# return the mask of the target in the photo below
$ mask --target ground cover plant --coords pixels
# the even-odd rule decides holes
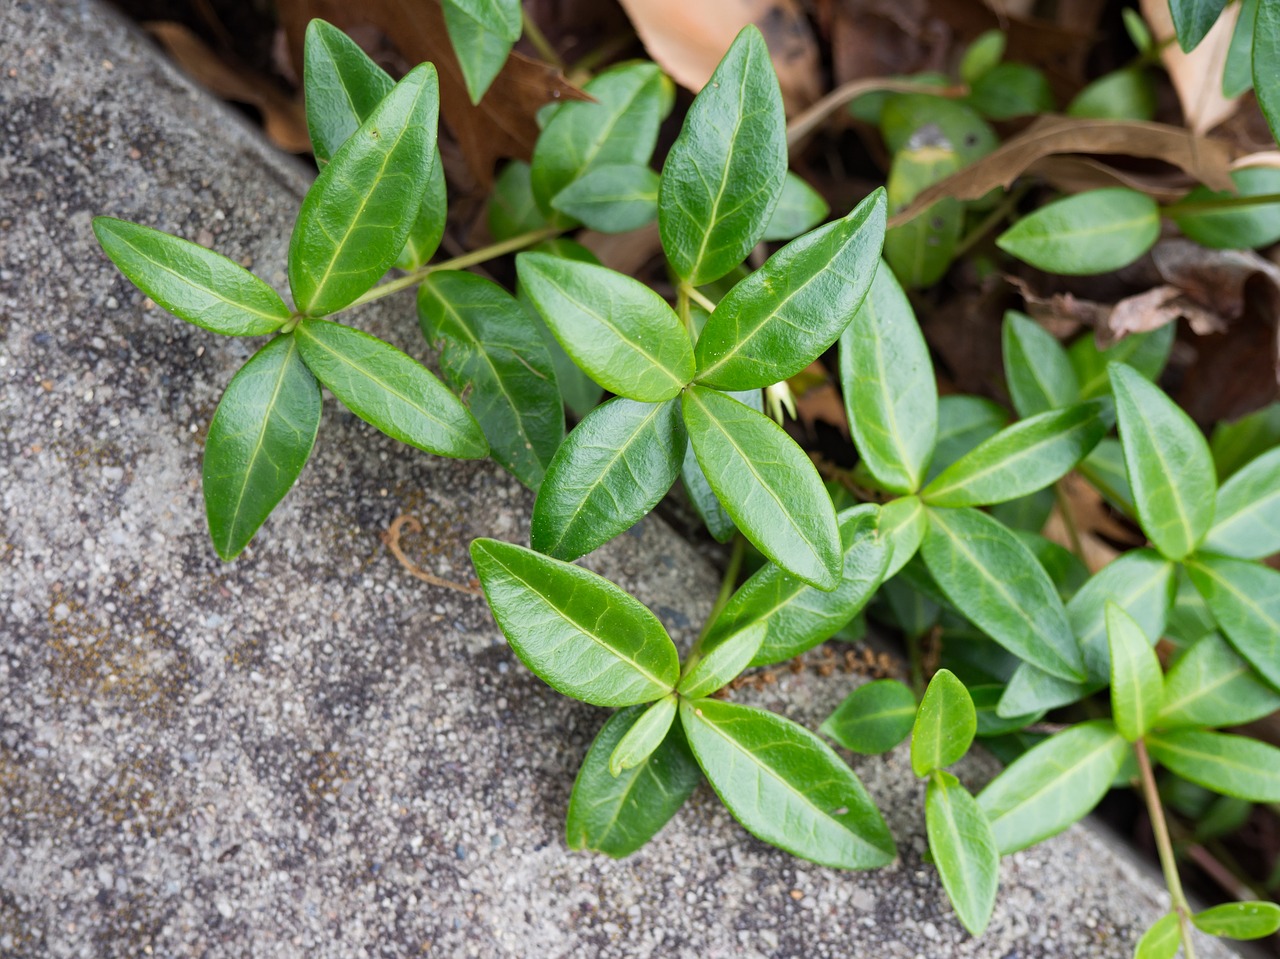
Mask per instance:
[[[1026,207],[1027,184],[1005,192],[991,162],[1028,149],[1028,132],[1001,141],[994,122],[1053,109],[1049,82],[1029,66],[1005,62],[1002,34],[983,34],[966,51],[955,78],[930,75],[863,89],[852,110],[880,130],[890,158],[887,182],[829,221],[827,203],[788,167],[788,125],[769,49],[754,26],[742,30],[691,105],[657,172],[653,158],[675,89],[653,62],[611,65],[583,84],[591,99],[545,106],[531,162],[508,164],[494,187],[489,247],[437,261],[449,196],[437,145],[438,80],[427,63],[395,82],[344,33],[318,19],[308,27],[304,56],[307,121],[321,172],[302,204],[288,248],[293,305],[229,258],[146,226],[100,216],[93,225],[105,253],[156,304],[216,334],[271,337],[231,380],[209,427],[202,482],[213,547],[228,561],[245,549],[303,470],[321,421],[321,385],[370,425],[428,454],[493,459],[536,493],[529,546],[479,538],[470,545],[477,576],[498,625],[528,669],[562,693],[614,712],[583,760],[566,818],[569,845],[624,857],[652,839],[704,778],[747,831],[794,854],[837,869],[878,868],[896,857],[895,839],[853,769],[817,734],[782,716],[722,698],[743,670],[791,660],[840,632],[865,611],[902,633],[914,668],[912,685],[887,678],[855,688],[820,730],[851,753],[881,754],[909,738],[933,861],[961,924],[981,936],[997,903],[1000,858],[1053,836],[1088,814],[1112,788],[1132,784],[1146,804],[1172,907],[1136,946],[1139,957],[1193,955],[1193,930],[1244,940],[1280,930],[1280,906],[1252,899],[1193,912],[1184,893],[1165,808],[1174,789],[1197,788],[1232,802],[1219,816],[1280,802],[1280,748],[1226,730],[1280,709],[1280,573],[1264,561],[1280,551],[1280,447],[1274,407],[1215,431],[1212,443],[1157,383],[1173,348],[1172,325],[1067,346],[1028,314],[1010,310],[1002,325],[1002,366],[1014,415],[981,396],[944,394],[908,291],[929,288],[995,230],[994,251],[1059,276],[1115,272],[1150,252],[1170,222],[1181,241],[1244,250],[1280,240],[1274,176],[1239,170],[1229,193],[1216,175],[1164,207],[1136,186],[1102,186]],[[724,589],[698,640],[683,658],[657,617],[622,589],[572,562],[636,524],[679,482],[713,538],[732,545]],[[1202,170],[1149,121],[1153,42],[1133,27],[1140,60],[1094,82],[1031,139],[1091,135],[1095,150],[1142,127],[1149,154]],[[857,464],[825,475],[781,425],[797,378],[831,351]],[[473,100],[479,100],[519,33],[518,4],[448,2],[443,9]],[[1065,518],[1068,477],[1086,481],[1144,540],[1092,572],[1073,528],[1074,552],[1042,535],[1052,512]],[[436,352],[440,377],[394,346],[332,317],[415,286],[419,328]],[[656,224],[673,296],[604,265],[570,236],[581,228],[616,234]],[[1264,113],[1274,122],[1274,81],[1264,66],[1279,29],[1262,2],[1237,15]],[[975,795],[949,770],[979,738],[1008,765]],[[1223,6],[1173,4],[1179,42],[1193,47]],[[514,291],[466,268],[516,252]],[[738,583],[747,556],[759,567]]]

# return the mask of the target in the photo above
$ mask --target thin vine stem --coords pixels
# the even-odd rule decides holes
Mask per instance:
[[[563,61],[540,28],[526,10],[522,8],[521,12],[524,34],[531,44],[542,58],[563,72],[565,65]]]
[[[1190,920],[1191,911],[1181,883],[1168,826],[1158,792],[1150,759],[1143,739],[1139,737],[1133,745],[1140,772],[1143,791],[1167,888],[1170,894],[1172,906],[1179,918],[1179,928],[1186,959],[1195,959]]]
[[[698,638],[695,648],[705,639],[718,616],[723,611],[734,591],[744,561],[746,550],[746,540],[741,533],[735,533],[732,550],[722,578],[719,591]]]
[[[1181,200],[1165,206],[1162,212],[1167,215],[1209,212],[1223,209],[1280,203],[1280,192],[1246,196],[1235,196],[1215,197],[1192,201]]]

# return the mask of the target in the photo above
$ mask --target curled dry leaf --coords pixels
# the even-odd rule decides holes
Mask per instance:
[[[1202,134],[1214,128],[1235,113],[1240,97],[1227,99],[1222,92],[1222,78],[1241,4],[1229,4],[1198,46],[1189,53],[1184,52],[1174,38],[1174,29],[1168,0],[1140,0],[1140,8],[1157,42],[1161,44],[1161,59],[1169,75],[1179,99],[1187,126],[1193,133]]]
[[[1025,171],[1030,175],[1040,177],[1062,193],[1071,194],[1097,189],[1124,187],[1143,193],[1159,202],[1170,202],[1182,198],[1195,184],[1187,175],[1175,172],[1166,174],[1142,173],[1120,169],[1088,157],[1072,156],[1050,156],[1036,161]]]
[[[1168,283],[1228,320],[1234,320],[1243,315],[1245,308],[1245,286],[1253,277],[1261,275],[1267,279],[1272,297],[1280,297],[1280,267],[1251,250],[1210,250],[1181,237],[1160,241],[1151,251],[1151,257],[1162,278]],[[1280,308],[1280,298],[1273,305]]]
[[[1184,317],[1196,335],[1225,332],[1227,323],[1221,316],[1195,302],[1176,286],[1162,285],[1120,301],[1112,308],[1103,325],[1098,328],[1098,345],[1105,349],[1128,334],[1149,332]]]

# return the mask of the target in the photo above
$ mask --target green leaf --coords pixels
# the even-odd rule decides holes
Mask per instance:
[[[442,161],[437,147],[435,151],[427,188],[422,204],[409,232],[405,245],[394,263],[395,267],[406,271],[416,269],[429,261],[438,248],[443,236],[447,220],[447,187]]]
[[[878,189],[844,218],[808,233],[779,250],[759,269],[738,283],[720,302],[706,323],[695,348],[698,382],[717,388],[741,390],[765,387],[800,372],[835,342],[867,295],[875,273],[883,240],[885,211],[884,194]]]
[[[974,39],[965,50],[959,65],[959,77],[965,84],[972,85],[1003,60],[1006,47],[1006,36],[1001,30],[993,29],[984,32]]]
[[[1280,690],[1280,572],[1256,563],[1199,553],[1184,568],[1232,645],[1273,686]]]
[[[1157,723],[1163,729],[1190,727],[1218,727],[1242,725],[1280,710],[1280,694],[1259,680],[1253,669],[1217,633],[1210,633],[1199,640],[1174,661],[1164,680],[1164,702]]]
[[[954,198],[943,198],[911,220],[886,231],[883,256],[904,286],[914,289],[931,286],[942,278],[951,263],[963,228],[964,207]],[[925,189],[959,170],[964,164],[957,150],[937,133],[937,127],[928,127],[893,157],[886,186],[889,208],[892,213],[900,213]]]
[[[637,229],[655,220],[659,175],[645,165],[599,165],[572,182],[553,198],[552,205],[555,210],[582,222],[588,228],[606,233],[619,233]]]
[[[963,926],[974,936],[982,936],[991,918],[998,888],[1000,855],[990,823],[980,806],[954,776],[936,769],[930,777],[926,792],[925,809],[929,848],[948,896]]]
[[[228,385],[210,424],[205,449],[202,480],[207,518],[214,546],[222,560],[231,560],[242,551],[297,478],[309,458],[320,423],[322,404],[319,384],[303,364],[293,337],[283,336],[269,341],[237,372]]]
[[[1124,460],[1123,447],[1119,440],[1107,437],[1103,439],[1077,466],[1078,471],[1112,506],[1131,518],[1136,517],[1137,511]]]
[[[890,269],[881,263],[864,300],[840,338],[839,361],[840,379],[852,436],[863,463],[883,488],[896,493],[912,493],[918,489],[934,448],[938,427],[938,397],[931,359],[910,304]],[[903,563],[909,558],[896,553]]]
[[[1182,942],[1178,913],[1168,913],[1155,922],[1141,937],[1134,952],[1134,959],[1174,959]]]
[[[1254,460],[1230,477],[1218,492],[1213,523],[1205,539],[1204,547],[1208,550],[1226,555],[1249,559],[1260,559],[1280,552],[1280,446]]]
[[[1184,52],[1189,52],[1196,48],[1217,20],[1225,8],[1227,0],[1169,0],[1169,6],[1179,44]]]
[[[1010,719],[1036,712],[1040,712],[1079,701],[1099,689],[1101,684],[1065,680],[1024,662],[1017,667],[1005,687],[997,706],[996,712],[999,717]]]
[[[1252,940],[1268,937],[1280,930],[1280,906],[1273,902],[1249,901],[1222,904],[1191,916],[1192,923],[1203,932],[1214,936],[1236,940]]]
[[[1151,72],[1142,67],[1134,66],[1113,71],[1088,84],[1070,103],[1065,112],[1067,116],[1111,120],[1149,121],[1154,119],[1156,108],[1156,86]]]
[[[418,318],[424,335],[437,349],[442,376],[458,394],[470,390],[471,411],[488,439],[492,458],[532,489],[537,489],[565,434],[563,409],[551,359],[534,321],[514,298],[495,283],[474,274],[458,271],[439,271],[428,276],[417,293]]]
[[[502,69],[520,32],[519,0],[441,0],[445,26],[458,61],[472,104],[478,104]],[[516,14],[514,36],[508,22],[504,22],[502,14],[509,11]],[[502,30],[492,29],[502,23]]]
[[[1249,249],[1269,246],[1280,239],[1280,204],[1275,202],[1180,213],[1178,204],[1171,206],[1168,213],[1184,235],[1203,246],[1222,249]],[[1280,193],[1280,170],[1267,167],[1252,167],[1231,172],[1231,177],[1237,188],[1235,193],[1213,191],[1203,186],[1194,189],[1180,202],[1190,204],[1238,196],[1243,197]]]
[[[1149,333],[1130,334],[1106,350],[1099,350],[1092,335],[1078,337],[1067,352],[1081,384],[1080,399],[1087,399],[1110,394],[1111,388],[1108,366],[1111,362],[1125,363],[1150,380],[1157,379],[1168,361],[1176,330],[1176,324],[1167,324]]]
[[[93,220],[94,234],[105,253],[129,280],[159,305],[185,321],[217,333],[235,336],[255,336],[274,332],[290,319],[291,313],[279,295],[267,285],[232,260],[196,244],[141,225],[101,215]]]
[[[654,151],[660,123],[670,107],[671,83],[653,62],[635,62],[609,68],[583,87],[595,100],[562,103],[538,139],[533,155],[531,185],[538,207],[551,218],[562,192],[577,180],[601,168],[622,165],[632,168],[646,167]]]
[[[471,556],[492,613],[515,652],[530,670],[561,693],[598,706],[624,706],[654,701],[670,694],[679,676],[678,654],[670,638],[654,614],[619,587],[592,572],[515,545],[488,539],[475,539],[471,545]]]
[[[768,622],[756,621],[735,632],[706,637],[687,661],[677,689],[681,696],[691,700],[709,696],[736,678],[754,658],[768,631]]]
[[[659,194],[659,226],[662,245],[677,276],[697,287],[718,279],[742,261],[764,234],[779,196],[787,168],[785,121],[780,91],[762,34],[752,25],[743,28],[692,105],[680,133],[666,157]]]
[[[1176,591],[1176,566],[1151,549],[1143,548],[1123,553],[1094,575],[1066,606],[1068,620],[1083,652],[1087,673],[1091,681],[1109,682],[1111,671],[1106,607],[1113,602],[1135,620],[1143,634],[1154,639],[1163,635]]]
[[[1156,386],[1129,367],[1115,363],[1109,368],[1115,396],[1119,430],[1129,477],[1141,526],[1154,545],[1167,557],[1176,561],[1190,554],[1204,538],[1212,522],[1217,485],[1211,454],[1202,433],[1192,420]]]
[[[981,737],[999,736],[1018,731],[1042,718],[1045,713],[1041,710],[1035,710],[1023,714],[1005,717],[998,712],[998,707],[1004,693],[1005,687],[993,683],[967,687],[977,715],[977,735]]]
[[[1081,386],[1067,354],[1056,338],[1031,318],[1012,310],[1005,313],[1002,335],[1002,344],[1005,374],[1014,407],[1023,418],[1068,406],[1078,401]]]
[[[926,531],[928,523],[927,513],[922,502],[915,496],[898,497],[880,508],[880,534],[891,547],[891,554],[884,576],[885,581],[890,579],[915,556]]]
[[[998,120],[1055,112],[1055,103],[1048,82],[1043,72],[1025,64],[1006,62],[995,66],[972,84],[967,102],[987,119]]]
[[[1002,407],[990,400],[982,397],[953,394],[939,398],[937,406],[937,434],[936,447],[929,465],[926,481],[930,481],[955,462],[982,442],[993,436],[1008,423],[1008,414]]]
[[[1220,422],[1214,429],[1210,443],[1219,479],[1224,481],[1248,463],[1280,444],[1280,402],[1274,402],[1232,422]]]
[[[770,665],[799,655],[831,637],[848,624],[879,587],[889,558],[889,546],[877,531],[878,508],[871,503],[843,511],[838,516],[843,554],[843,569],[839,585],[832,591],[822,591],[801,581],[774,564],[767,564],[750,577],[733,595],[707,632],[707,643],[740,632],[754,622],[767,624],[767,635],[749,663],[753,666]]]
[[[303,73],[307,124],[316,159],[321,163],[327,163],[394,87],[394,81],[345,33],[326,21],[314,18],[307,26],[304,42]]]
[[[761,238],[765,243],[790,240],[814,228],[826,218],[830,209],[824,198],[805,181],[789,170],[785,176],[779,198]]]
[[[1129,746],[1108,720],[1095,720],[1076,725],[1041,742],[1012,763],[978,795],[977,802],[989,819],[1001,854],[1008,855],[1057,834],[1088,814],[1107,791],[1129,752]]]
[[[584,555],[634,525],[663,498],[679,473],[687,443],[679,402],[673,399],[661,404],[641,403],[618,397],[591,411],[569,434],[554,455],[535,503],[531,524],[531,545],[539,551],[568,561]]]
[[[853,752],[868,755],[876,755],[889,751],[905,739],[914,725],[917,709],[914,696],[907,686],[897,680],[885,679],[869,682],[854,689],[822,724],[821,731],[841,746]]]
[[[596,850],[621,859],[642,847],[669,821],[702,780],[702,774],[687,745],[681,725],[673,723],[661,745],[642,762],[615,777],[609,771],[609,761],[617,745],[649,707],[638,704],[614,714],[600,731],[585,757],[576,778],[568,809],[566,839],[569,848]]]
[[[1163,705],[1163,674],[1150,640],[1137,622],[1115,603],[1109,602],[1105,608],[1111,660],[1111,703],[1114,723],[1121,735],[1130,742],[1140,739],[1151,729]]]
[[[947,669],[940,669],[932,678],[922,699],[912,731],[911,762],[913,770],[918,777],[927,777],[932,772],[957,762],[968,751],[976,732],[976,713],[968,692],[958,678]]]
[[[364,293],[386,272],[403,249],[427,189],[435,153],[438,106],[438,86],[434,67],[425,63],[409,73],[335,153],[308,192],[299,212],[289,246],[289,278],[294,297],[301,312],[318,317],[344,308]]]
[[[1243,736],[1189,729],[1154,732],[1146,739],[1151,756],[1177,775],[1214,792],[1254,802],[1280,802],[1280,749],[1263,742]]]
[[[522,20],[519,0],[444,0],[485,29],[500,36],[511,43],[519,39],[522,31]]]
[[[719,542],[727,543],[736,531],[736,527],[713,491],[699,465],[691,444],[688,444],[682,467],[682,479],[686,491],[695,510],[703,520],[712,536]],[[758,412],[763,412],[763,397],[760,390],[727,393]]]
[[[956,153],[964,166],[972,163],[991,152],[999,145],[999,140],[991,126],[971,107],[960,101],[923,93],[899,93],[888,96],[878,122],[890,155],[900,154],[914,140],[917,144],[926,141]],[[950,77],[938,76],[924,82],[945,86],[952,82]],[[919,135],[925,127],[930,128],[924,136]],[[918,73],[917,78],[926,76]]]
[[[560,258],[549,254],[525,252],[516,257],[520,283],[565,351],[598,383],[618,395],[642,402],[659,402],[675,397],[690,380],[694,371],[693,353],[688,336],[671,306],[645,284],[603,266]]]
[[[930,508],[928,528],[921,549],[926,566],[950,602],[972,622],[1008,651],[1060,678],[1076,681],[1084,679],[1083,661],[1060,600],[1050,579],[1028,549],[999,522],[972,509],[942,510]]]
[[[1180,567],[1176,578],[1177,582],[1173,606],[1169,611],[1165,634],[1176,646],[1185,647],[1212,633],[1216,633],[1219,627],[1203,598],[1192,582],[1184,567]]]
[[[1147,54],[1154,49],[1154,40],[1145,21],[1137,10],[1130,8],[1126,8],[1121,11],[1124,27],[1132,42],[1139,53]]]
[[[1252,70],[1252,51],[1254,43],[1254,29],[1260,0],[1242,0],[1239,14],[1227,54],[1223,73],[1222,88],[1223,96],[1230,100],[1249,92],[1253,85]]]
[[[1280,128],[1280,78],[1274,66],[1280,61],[1280,11],[1274,3],[1259,3],[1254,24],[1252,67],[1254,89],[1258,103],[1275,138]]]
[[[392,438],[437,455],[464,458],[482,458],[490,451],[482,429],[468,409],[426,368],[396,348],[364,332],[324,320],[305,320],[293,332],[303,360],[314,375],[351,411]]]
[[[722,505],[744,535],[773,562],[800,579],[823,590],[832,590],[839,584],[842,559],[839,530],[833,505],[812,462],[775,422],[722,393],[693,384],[682,394],[683,415],[697,460]]]
[[[674,692],[651,704],[630,728],[614,748],[609,760],[609,771],[615,778],[626,770],[634,768],[645,762],[664,741],[675,720],[678,697]]]
[[[797,856],[834,868],[867,869],[889,864],[897,854],[894,842],[878,810],[853,772],[815,734],[775,714],[728,702],[705,699],[680,702],[681,720],[693,752],[713,788],[737,820],[754,835]]]
[[[1050,203],[1020,220],[997,238],[996,243],[1002,250],[1027,263],[1048,272],[1069,275],[1082,275],[1112,272],[1130,264],[1147,252],[1158,238],[1160,226],[1159,210],[1155,202],[1144,194],[1122,188],[1108,188],[1085,192]]]
[[[548,225],[534,199],[531,184],[531,170],[529,164],[515,159],[506,165],[495,181],[490,199],[487,220],[491,236],[496,243],[544,228]]]
[[[1051,486],[1004,503],[992,505],[990,514],[1015,531],[1035,536],[1034,540],[1023,539],[1045,566],[1062,592],[1063,582],[1048,568],[1050,564],[1048,541],[1038,534],[1043,530],[1053,511],[1056,503],[1055,488]],[[1066,574],[1070,571],[1059,561],[1060,573]],[[1062,560],[1061,554],[1054,553],[1054,561]]]
[[[1072,469],[1106,433],[1110,426],[1110,404],[1102,400],[1095,400],[1058,410],[1053,410],[1019,421],[984,442],[943,471],[921,493],[921,498],[931,506],[951,507],[985,505],[1015,499],[1051,485]]]

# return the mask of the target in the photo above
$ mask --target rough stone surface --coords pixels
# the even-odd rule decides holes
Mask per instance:
[[[9,2],[0,6],[0,807],[0,954],[9,957],[131,956],[930,957],[1126,957],[1163,896],[1099,835],[1082,828],[1005,861],[999,906],[988,935],[975,942],[953,921],[933,871],[922,862],[921,792],[902,754],[855,763],[902,843],[901,861],[875,874],[843,874],[794,860],[749,838],[704,788],[651,847],[623,863],[566,851],[561,825],[574,769],[604,714],[554,695],[515,661],[480,601],[407,578],[377,536],[401,512],[422,517],[429,533],[408,545],[438,575],[467,580],[466,542],[477,534],[523,540],[531,498],[492,465],[443,461],[397,447],[329,402],[316,454],[301,481],[245,558],[222,566],[207,543],[198,490],[200,445],[221,387],[254,346],[187,327],[142,300],[95,249],[89,217],[110,212],[209,243],[283,288],[285,240],[307,177],[161,62],[142,39],[92,2]],[[665,527],[653,519],[593,557],[591,564],[635,592],[686,642],[715,587],[711,569]],[[812,723],[833,706],[852,681],[808,671],[782,677],[753,698]],[[357,321],[421,354],[407,299],[364,311]],[[963,770],[972,785],[991,773],[976,760]]]

